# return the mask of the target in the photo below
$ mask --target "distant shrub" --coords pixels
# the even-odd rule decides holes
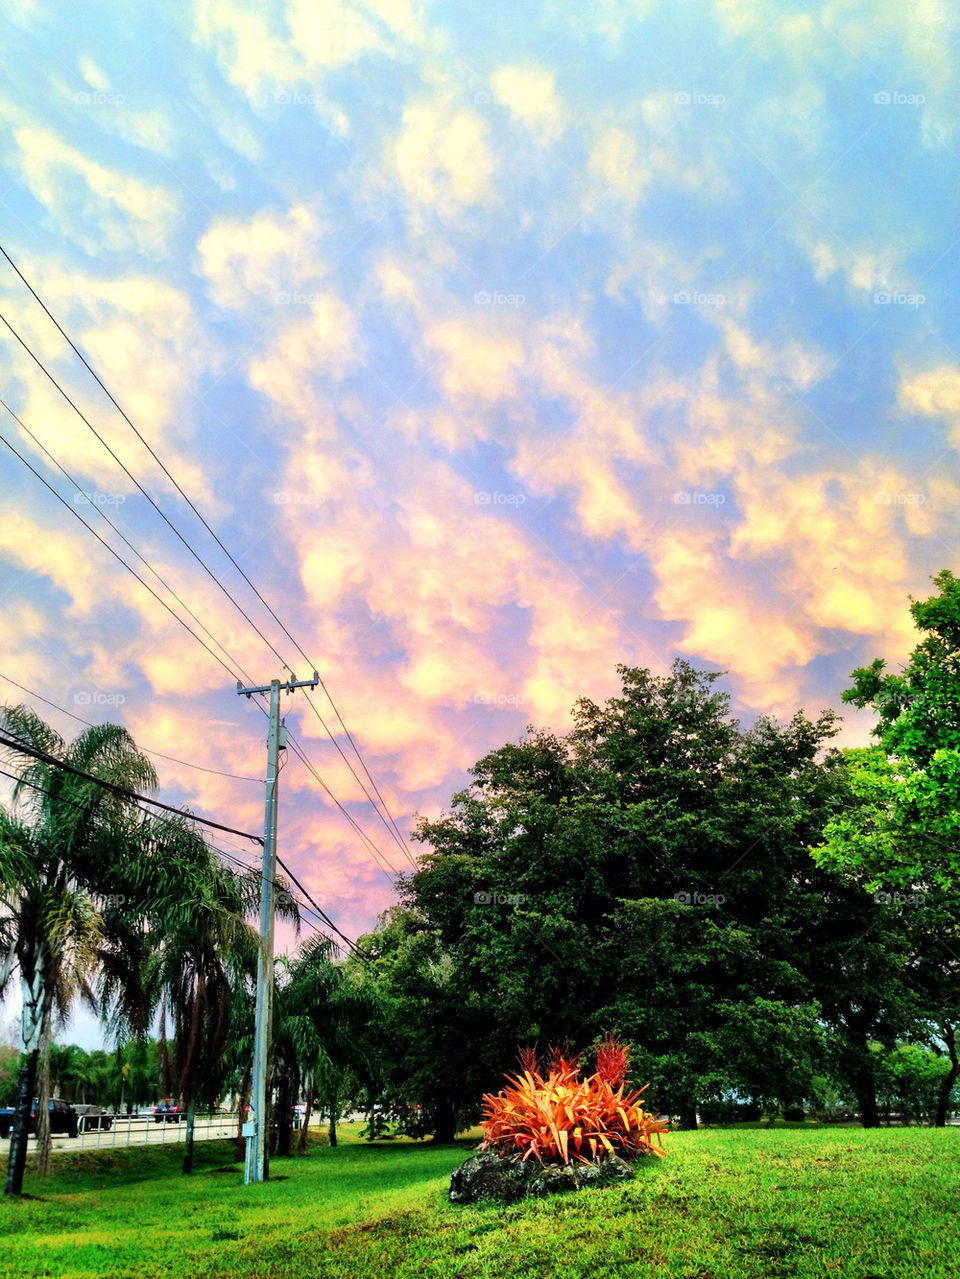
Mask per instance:
[[[759,1103],[752,1101],[738,1101],[732,1098],[724,1097],[718,1098],[714,1097],[703,1100],[698,1104],[698,1113],[700,1121],[707,1125],[729,1125],[739,1122],[760,1120],[762,1116],[762,1109]]]

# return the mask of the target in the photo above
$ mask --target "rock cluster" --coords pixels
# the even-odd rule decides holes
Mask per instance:
[[[518,1159],[503,1158],[492,1151],[479,1151],[455,1170],[451,1177],[449,1197],[452,1202],[467,1203],[488,1200],[509,1203],[525,1197],[545,1197],[554,1193],[576,1190],[589,1185],[599,1186],[626,1181],[636,1176],[634,1170],[627,1161],[616,1155],[608,1155],[598,1162],[542,1166],[533,1159],[525,1163]]]

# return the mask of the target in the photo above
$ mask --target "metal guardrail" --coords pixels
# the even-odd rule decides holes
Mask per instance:
[[[81,1119],[77,1140],[71,1140],[67,1149],[98,1149],[134,1145],[175,1143],[185,1139],[187,1123],[185,1114],[175,1120],[163,1119],[159,1122],[151,1115],[115,1116],[108,1131],[100,1127],[88,1130]],[[236,1136],[238,1124],[238,1114],[225,1113],[212,1116],[201,1114],[196,1116],[194,1126],[194,1140],[203,1140]]]
[[[87,1127],[87,1116],[79,1117],[77,1138],[70,1138],[61,1132],[52,1134],[52,1153],[85,1150],[174,1143],[185,1140],[187,1124],[185,1115],[176,1120],[165,1119],[158,1122],[151,1112],[132,1116],[108,1116],[112,1124],[108,1130],[99,1125],[100,1116],[89,1117],[97,1122],[97,1127]],[[238,1129],[238,1112],[226,1112],[212,1116],[203,1113],[195,1116],[194,1139],[199,1140],[235,1137]],[[28,1149],[35,1147],[36,1137],[30,1135]]]

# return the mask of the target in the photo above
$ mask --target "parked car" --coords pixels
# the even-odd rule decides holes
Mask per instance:
[[[109,1132],[113,1122],[113,1116],[98,1106],[90,1104],[83,1103],[75,1104],[73,1108],[77,1114],[79,1122],[78,1126],[80,1132],[94,1131],[98,1129]]]
[[[179,1122],[185,1114],[171,1099],[167,1098],[158,1103],[153,1110],[154,1121],[158,1123],[165,1122]]]
[[[72,1105],[59,1098],[51,1098],[48,1103],[50,1116],[50,1130],[52,1135],[66,1135],[74,1139],[78,1133],[78,1116]],[[14,1109],[9,1107],[0,1110],[0,1137],[8,1137],[13,1126]],[[36,1136],[37,1105],[38,1101],[34,1099],[32,1105],[29,1135]]]

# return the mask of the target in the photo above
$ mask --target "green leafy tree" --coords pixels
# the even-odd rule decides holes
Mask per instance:
[[[368,1028],[378,1015],[378,1002],[372,982],[363,980],[363,973],[334,960],[334,945],[322,935],[305,941],[286,966],[278,986],[275,1005],[273,1045],[278,1114],[276,1154],[290,1154],[292,1107],[304,1086],[308,1105],[301,1131],[300,1150],[305,1149],[306,1132],[314,1099],[318,1094],[330,1111],[333,1139],[335,1145],[335,1118],[347,1071],[366,1079],[374,1078],[376,1067],[369,1050]]]
[[[913,913],[914,961],[908,969],[920,1012],[937,1022],[935,1046],[950,1064],[943,1076],[935,1122],[945,1124],[953,1088],[960,1075],[956,1036],[960,1025],[960,767],[960,581],[946,569],[933,578],[939,592],[924,600],[912,600],[910,612],[921,638],[899,674],[887,672],[881,658],[853,672],[853,686],[842,695],[844,701],[875,710],[877,747],[847,751],[844,760],[853,803],[827,823],[813,854],[818,864],[846,875],[881,905]]]
[[[699,1102],[737,1093],[798,1103],[815,1067],[818,1020],[837,1030],[866,1125],[877,1122],[869,1043],[903,1037],[916,1015],[901,975],[910,950],[902,918],[878,910],[854,883],[811,862],[807,847],[849,802],[846,772],[829,744],[837,723],[829,712],[812,721],[799,712],[786,725],[763,719],[746,732],[729,716],[728,698],[716,688],[717,677],[678,661],[667,676],[621,667],[622,693],[603,705],[581,700],[568,737],[531,730],[523,741],[493,751],[474,766],[471,786],[454,796],[449,812],[418,827],[425,849],[417,872],[401,881],[401,903],[364,942],[387,1000],[384,1060],[390,1061],[389,1086],[422,1103],[434,1130],[446,1137],[473,1119],[475,1098],[494,1087],[513,1061],[516,1043],[582,1043],[615,1025],[635,1044],[637,1076],[650,1080],[653,1102],[693,1126]],[[736,1045],[737,1030],[748,1032],[749,1050]]]

